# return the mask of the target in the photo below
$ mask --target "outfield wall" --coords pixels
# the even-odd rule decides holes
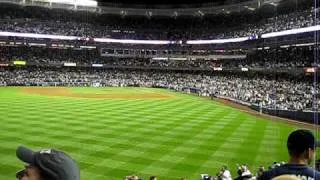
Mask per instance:
[[[246,102],[235,99],[228,97],[222,96],[210,95],[210,97],[222,99],[226,100],[245,106],[249,107],[251,109],[261,113],[288,119],[294,120],[311,124],[319,124],[320,126],[320,122],[318,121],[317,120],[320,114],[320,112],[304,111],[283,110],[277,109],[275,109],[268,108],[262,107],[261,109],[259,105]],[[183,91],[190,93],[199,95],[200,96],[201,89],[195,88],[184,88]]]
[[[306,111],[300,111],[286,110],[274,109],[262,107],[256,104],[253,104],[245,102],[231,98],[222,96],[214,96],[213,94],[213,97],[215,97],[226,100],[249,107],[254,110],[261,113],[279,117],[284,118],[290,119],[302,122],[313,124],[320,124],[320,122],[317,120],[320,114],[320,112]]]
[[[320,124],[320,122],[317,120],[320,114],[319,112],[305,111],[300,111],[284,110],[265,108],[261,108],[262,113],[280,117],[296,120],[312,124]],[[258,111],[260,111],[260,107],[257,105],[253,104],[249,107],[252,109]]]

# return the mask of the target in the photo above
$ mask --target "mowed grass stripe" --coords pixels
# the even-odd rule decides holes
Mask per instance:
[[[264,121],[229,107],[198,97],[155,89],[124,88],[108,88],[104,89],[86,88],[80,88],[76,91],[89,93],[113,91],[127,93],[138,90],[160,93],[167,93],[176,97],[174,99],[160,100],[104,100],[49,97],[33,95],[25,95],[19,92],[20,88],[0,88],[0,121],[4,125],[0,127],[0,143],[6,148],[0,148],[1,158],[5,170],[0,172],[2,179],[11,179],[22,164],[15,158],[15,149],[17,145],[24,144],[36,149],[44,147],[56,147],[64,150],[76,158],[80,165],[83,179],[122,179],[125,174],[135,173],[146,179],[151,175],[156,175],[164,179],[175,179],[182,176],[197,180],[200,172],[216,173],[220,165],[227,163],[227,165],[248,159],[242,156],[246,151],[245,144],[251,144],[248,149],[254,160],[248,163],[258,167],[261,162],[266,162],[268,158],[261,158],[260,153],[272,152],[269,158],[271,163],[278,160],[282,160],[286,153],[279,141],[285,140],[289,131],[294,128],[280,123],[272,123]],[[232,154],[229,158],[222,154],[226,152]],[[272,149],[262,147],[267,146],[270,141]]]
[[[99,121],[97,120],[90,122],[83,122],[73,121],[71,120],[70,122],[66,121],[62,121],[61,119],[56,119],[55,115],[56,116],[60,115],[55,113],[54,114],[53,118],[52,116],[48,117],[50,120],[49,125],[48,123],[44,123],[47,118],[43,118],[43,120],[39,121],[36,117],[32,116],[33,117],[24,116],[25,119],[28,119],[28,121],[24,121],[25,125],[27,124],[30,125],[36,125],[40,126],[40,128],[43,128],[47,126],[51,126],[52,125],[50,128],[56,127],[54,126],[61,128],[62,123],[65,122],[67,122],[67,124],[63,124],[64,125],[77,125],[82,123],[86,123],[86,125],[93,123],[95,128],[96,127],[105,124],[106,122],[99,124]],[[6,118],[5,118],[7,121],[14,122],[15,119],[18,121],[16,123],[18,124],[22,121],[18,119],[17,120],[18,116],[20,119],[21,115],[17,114],[16,115],[17,118],[12,118],[14,116]],[[66,126],[69,128],[70,127],[72,128],[73,126]],[[36,121],[32,121],[33,118]],[[44,127],[41,127],[42,125]],[[77,127],[78,126],[74,126],[75,127]],[[71,124],[68,124],[69,123]]]
[[[61,125],[56,125],[61,127]],[[58,124],[58,122],[59,120],[56,122]],[[41,123],[41,121],[37,123]],[[63,131],[66,132],[66,131]],[[29,121],[28,122],[29,122]],[[56,129],[55,129],[56,130]],[[56,132],[56,131],[55,132]]]
[[[150,165],[155,162],[154,160],[154,158],[158,158],[160,160],[156,161],[157,163],[158,161],[157,167],[160,168],[166,167],[168,169],[170,165],[170,164],[175,165],[174,163],[167,162],[162,160],[162,157],[166,155],[164,154],[168,154],[168,152],[162,154],[156,154],[159,155],[155,157],[154,154],[154,152],[151,148],[151,151],[144,151],[144,154],[146,158],[137,157],[131,160],[132,164],[142,164],[146,165],[151,164],[148,166],[152,166]],[[182,126],[178,127],[177,127],[170,131],[166,131],[169,132],[173,132],[175,133],[170,133],[171,138],[179,136],[182,132],[183,136],[185,134],[189,134],[189,136],[188,137],[184,137],[185,141],[175,142],[175,147],[179,147],[183,143],[189,139],[193,137],[190,136],[193,136],[195,133],[190,132],[186,131],[186,128]],[[171,141],[172,140],[163,142],[157,146],[153,146],[153,148],[157,150],[157,149]],[[141,168],[145,169],[144,166],[139,166],[141,167],[134,167],[135,171],[141,171]],[[148,143],[143,143],[147,146],[146,147],[152,146],[152,144]],[[184,154],[180,152],[179,151],[179,155],[177,154],[174,156],[180,156]],[[147,159],[152,155],[153,153],[153,159]],[[168,151],[172,148],[167,148]],[[183,130],[179,130],[180,127]],[[152,172],[146,172],[150,174]],[[160,173],[164,173],[163,171]],[[186,123],[183,124],[186,125]],[[163,133],[164,134],[167,132]],[[156,165],[151,165],[154,166]]]
[[[197,152],[201,151],[202,147],[209,142],[203,142],[203,144],[198,146],[187,156],[176,166],[171,169],[168,173],[175,173],[179,172],[182,177],[186,170],[195,169],[196,171],[200,169],[201,165],[210,157],[211,153],[205,156],[199,156]],[[239,127],[239,124],[241,124],[241,121],[236,121],[235,123],[233,118],[228,120],[225,119],[224,122],[227,122],[221,126],[220,124],[220,127],[222,128],[218,128],[217,131],[213,131],[215,137],[222,137],[220,138],[213,138],[212,141],[214,140],[215,146],[219,146],[220,144],[218,143],[223,143],[231,134],[233,132],[228,129],[233,129]],[[197,174],[193,174],[192,179],[199,177],[199,173],[195,173]],[[192,160],[194,164],[190,166],[185,162],[192,162]],[[198,156],[198,160],[193,160],[193,156]],[[231,115],[228,112],[227,116],[221,118],[226,118]],[[224,136],[220,136],[223,132]],[[214,147],[213,146],[212,151],[214,151]]]
[[[163,128],[163,133],[164,135],[166,131],[167,132],[171,131],[175,128],[177,128],[177,126],[172,126],[169,124],[175,121],[168,121],[168,124],[165,124],[161,126],[166,128],[166,129],[164,130]],[[181,114],[178,112],[180,111],[180,112],[184,111],[184,107],[183,109],[181,105],[178,109],[181,109],[178,111],[176,110],[175,110],[177,114]],[[198,107],[198,108],[200,107],[196,104],[188,104],[189,108],[194,107]],[[165,143],[171,139],[173,138],[171,137],[166,139],[168,139],[168,140],[164,142],[161,143]],[[181,121],[180,119],[181,123],[186,122],[183,118]],[[148,126],[144,126],[141,128],[145,128],[150,129]],[[118,171],[115,173],[120,173],[119,170],[120,169],[115,170]],[[130,146],[129,142],[128,144],[125,145]],[[139,131],[135,132],[139,134]],[[167,128],[165,127],[170,127],[170,129]],[[110,168],[115,168],[114,166]],[[127,173],[125,170],[124,173]],[[163,139],[165,138],[163,137],[162,137]],[[143,149],[140,150],[143,151]],[[112,158],[113,157],[109,158],[112,159]],[[162,127],[157,127],[160,128]],[[166,107],[165,109],[167,109]],[[184,113],[186,113],[185,111]]]
[[[207,126],[201,126],[200,123],[195,124],[191,131],[187,132],[182,132],[185,134],[190,134],[189,138],[185,138],[185,141],[175,148],[168,152],[160,160],[155,162],[142,171],[145,172],[152,171],[155,173],[156,171],[161,169],[161,167],[161,165],[159,169],[158,165],[162,163],[162,161],[173,161],[171,160],[172,158],[174,163],[172,163],[163,167],[162,165],[162,168],[167,167],[165,172],[162,170],[160,175],[162,175],[177,174],[182,177],[185,173],[184,171],[189,171],[189,169],[187,168],[183,168],[183,174],[182,172],[177,173],[176,170],[180,168],[181,167],[181,163],[182,161],[186,162],[183,164],[185,167],[190,167],[195,166],[196,162],[202,157],[206,157],[208,154],[207,155],[205,151],[196,151],[199,152],[203,152],[201,153],[194,153],[198,147],[202,145],[202,141],[195,140],[197,139],[197,138],[201,133],[214,126],[214,124],[218,121],[212,121],[211,125]],[[219,114],[215,113],[215,115],[225,116],[227,114],[223,111],[220,111]],[[191,155],[191,154],[195,156],[189,159],[191,161],[185,161],[185,159]],[[176,172],[175,173],[171,173],[172,169]],[[202,122],[206,123],[205,121]],[[211,149],[212,147],[208,148]]]
[[[283,153],[287,150],[285,145],[286,141],[286,138],[280,138],[279,140],[279,131],[282,130],[278,127],[275,127],[275,124],[271,123],[267,123],[265,128],[263,136],[261,136],[260,143],[257,153],[255,157],[255,164],[264,164],[268,163],[268,164],[272,163],[270,159],[270,156],[275,157],[275,159],[279,159],[279,161],[285,161],[288,157],[287,153]],[[283,149],[282,153],[279,153],[279,148]],[[286,134],[288,134],[290,130],[289,131],[288,129]]]

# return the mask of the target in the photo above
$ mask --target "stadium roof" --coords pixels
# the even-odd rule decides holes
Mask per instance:
[[[13,0],[0,0],[0,3],[13,3],[28,6],[38,6],[74,10],[82,10],[96,12],[101,14],[120,15],[121,17],[130,16],[144,16],[148,18],[155,17],[172,17],[174,18],[186,16],[192,16],[201,17],[220,14],[225,15],[225,14],[240,13],[249,14],[258,12],[263,15],[273,14],[276,10],[277,13],[295,11],[297,7],[301,8],[305,6],[305,4],[310,7],[312,1],[308,0],[216,0],[212,1],[206,0],[194,0],[191,2],[187,0],[186,1],[178,0],[103,0],[97,0],[97,5],[91,5],[94,0]],[[75,2],[70,4],[69,2]],[[84,3],[85,1],[89,3]]]
[[[222,4],[227,3],[228,0],[192,0],[194,1],[188,0],[184,0],[186,1],[180,0],[98,0],[98,2],[103,3],[118,3],[134,5],[173,5],[190,4],[190,5],[199,4],[209,3],[216,4]],[[247,0],[236,0],[231,2],[234,2],[232,3],[240,2],[249,1]]]
[[[235,4],[250,1],[252,0],[191,0],[140,0],[97,0],[101,6],[110,6],[110,4],[115,4],[123,6],[121,7],[125,7],[152,8],[156,8],[154,9],[163,8],[184,8],[197,7],[201,7],[204,5],[217,6]]]

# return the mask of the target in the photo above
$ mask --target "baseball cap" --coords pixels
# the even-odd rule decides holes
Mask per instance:
[[[293,131],[289,136],[287,142],[287,146],[288,150],[291,150],[297,153],[302,153],[309,148],[314,149],[320,145],[320,142],[316,140],[315,136],[314,135],[310,130],[300,129],[299,130]]]
[[[37,167],[42,171],[44,175],[50,177],[50,179],[57,180],[80,180],[80,171],[76,163],[70,156],[59,150],[54,149],[50,149],[42,150],[35,152],[30,149],[27,148],[22,146],[19,146],[16,151],[16,154],[19,159],[24,162],[33,165]]]

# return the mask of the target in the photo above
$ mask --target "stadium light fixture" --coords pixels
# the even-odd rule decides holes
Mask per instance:
[[[243,38],[238,38],[224,39],[208,40],[190,40],[185,43],[189,44],[220,44],[225,43],[238,42],[242,42],[250,39],[248,38],[250,37],[241,37]]]
[[[247,6],[242,6],[245,8],[251,11],[254,11],[256,8],[251,7]]]
[[[172,44],[175,42],[173,41],[157,40],[140,40],[124,39],[119,39],[103,38],[94,38],[94,41],[97,42],[114,43],[131,44],[152,44],[157,45]]]
[[[92,67],[103,67],[103,64],[92,64]]]
[[[187,58],[181,58],[178,57],[174,58],[169,58],[169,60],[187,60]]]
[[[216,71],[222,71],[222,67],[213,67],[213,70]]]
[[[51,3],[64,4],[74,4],[75,1],[69,0],[48,0],[50,3],[51,5]],[[34,0],[36,1],[40,1],[41,3],[41,0]]]
[[[94,41],[97,42],[115,43],[130,44],[151,44],[158,45],[173,44],[177,43],[175,41],[155,40],[140,40],[124,39],[120,39],[102,38],[94,38]],[[66,40],[76,40],[81,39],[80,37],[72,36],[64,36],[54,35],[42,34],[26,33],[6,32],[0,32],[0,36],[9,36],[16,37],[35,38],[51,39]],[[181,41],[178,43],[182,43],[182,41]]]
[[[98,5],[97,1],[91,0],[48,0],[51,5],[51,3],[64,4],[69,4],[77,6],[95,7],[99,6]],[[41,1],[39,0],[34,0],[37,1]]]
[[[272,2],[268,4],[270,4],[270,5],[274,6],[278,6],[278,3]]]
[[[315,43],[304,43],[302,44],[297,44],[295,45],[296,47],[309,46],[315,45]]]
[[[75,40],[79,38],[80,37],[70,36],[65,36],[53,35],[41,34],[27,33],[23,33],[7,32],[0,32],[0,36],[10,36],[17,37],[34,38],[44,38],[51,39],[68,40]]]
[[[166,57],[156,57],[152,58],[152,60],[168,60],[168,58]]]
[[[100,38],[94,38],[93,40],[96,42],[111,43],[134,44],[142,44],[159,45],[178,44],[182,44],[182,41],[178,41],[158,40],[144,40],[122,39]],[[27,33],[5,32],[0,32],[0,36],[4,36],[6,37],[10,36],[14,37],[35,38],[47,39],[68,40],[76,40],[81,39],[80,37],[72,36],[63,36],[57,35],[41,34]],[[305,27],[307,28],[293,29],[284,31],[268,33],[261,35],[261,38],[268,38],[280,36],[296,34],[303,33],[307,32],[320,31],[320,25],[315,25],[317,26]],[[240,38],[221,39],[207,40],[190,40],[186,41],[186,44],[196,44],[194,45],[201,44],[219,44],[226,43],[241,42],[246,41],[250,39],[250,37],[242,37]]]
[[[31,46],[35,46],[44,47],[46,46],[46,44],[40,43],[30,43],[27,45]],[[16,44],[17,44],[17,43],[16,42]]]
[[[67,67],[76,67],[76,63],[70,62],[62,64]]]
[[[319,31],[320,29],[320,25],[315,25],[317,26],[312,26],[303,28],[287,30],[283,31],[275,32],[263,34],[262,33],[261,38],[268,38],[282,36],[286,35],[290,35],[304,33],[308,32]]]
[[[0,67],[6,67],[10,65],[6,63],[0,63]]]
[[[308,73],[315,73],[316,72],[316,68],[314,67],[310,67],[312,68],[305,68],[305,72]]]
[[[75,5],[85,6],[90,7],[97,7],[98,5],[99,4],[95,1],[91,0],[76,0],[75,3]]]
[[[247,68],[241,68],[241,72],[242,71],[246,72],[250,70]]]
[[[280,46],[280,48],[289,48],[291,46],[289,45],[284,45]]]
[[[94,46],[80,46],[80,48],[85,49],[96,49],[96,47]]]

